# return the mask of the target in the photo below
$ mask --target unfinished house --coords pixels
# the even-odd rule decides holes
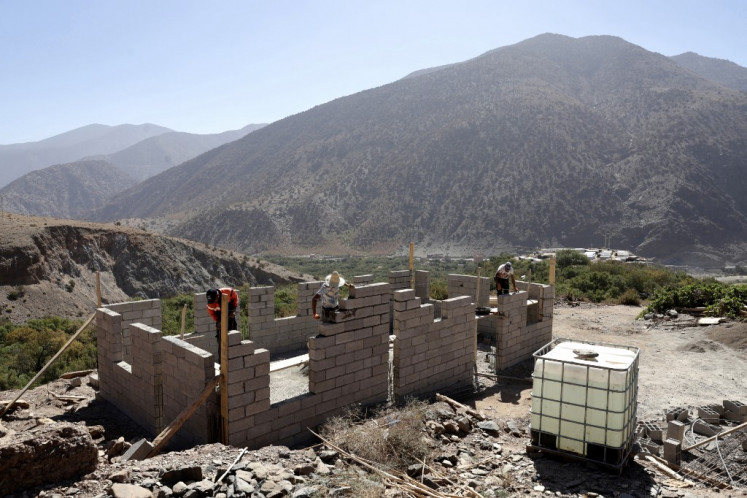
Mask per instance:
[[[489,279],[451,274],[448,279],[449,300],[433,301],[428,300],[428,272],[390,271],[388,282],[375,282],[370,274],[352,278],[356,286],[342,302],[331,323],[316,322],[311,315],[311,300],[322,282],[298,283],[298,310],[295,317],[274,318],[274,287],[258,287],[249,289],[249,335],[245,340],[239,331],[229,331],[226,364],[227,406],[221,407],[219,393],[211,393],[173,438],[170,447],[179,448],[223,440],[230,445],[254,448],[269,444],[299,445],[313,439],[307,428],[315,428],[350,405],[368,405],[401,400],[409,396],[426,397],[438,392],[470,389],[474,387],[477,332],[495,338],[497,370],[531,357],[534,350],[551,340],[553,287],[521,282],[521,293],[499,297],[494,314],[477,317],[475,306],[489,301]],[[201,395],[206,386],[220,374],[215,327],[206,310],[204,293],[195,294],[195,330],[182,337],[161,335],[160,300],[113,304],[96,310],[100,396],[114,405],[153,435],[158,434]],[[308,387],[301,394],[271,402],[272,355],[292,352],[308,355]]]

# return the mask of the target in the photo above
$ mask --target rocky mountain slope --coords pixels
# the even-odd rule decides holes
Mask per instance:
[[[45,316],[78,317],[88,316],[96,307],[96,272],[100,278],[102,299],[105,303],[140,298],[172,297],[180,293],[198,292],[211,287],[225,285],[239,287],[245,284],[258,285],[277,284],[308,279],[310,277],[290,272],[281,267],[236,253],[206,246],[202,244],[125,227],[51,218],[30,217],[3,213],[0,218],[0,308],[3,318],[18,323]]]
[[[747,154],[747,95],[697,75],[668,58],[614,37],[598,36],[575,39],[558,35],[543,35],[511,46],[499,48],[468,61],[416,73],[396,82],[333,101],[274,123],[235,142],[219,147],[130,189],[91,216],[98,220],[168,217],[171,234],[252,253],[263,251],[328,251],[333,247],[382,252],[404,247],[411,241],[428,252],[484,252],[552,246],[594,246],[605,240],[666,263],[714,266],[747,262],[747,177],[742,173]]]
[[[94,206],[102,205],[112,197],[137,183],[132,177],[127,175],[120,169],[103,160],[90,160],[52,166],[30,172],[0,190],[0,196],[4,210],[18,214],[70,218],[80,217]]]

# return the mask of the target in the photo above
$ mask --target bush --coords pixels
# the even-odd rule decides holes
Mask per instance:
[[[639,292],[634,289],[628,288],[618,299],[618,303],[622,305],[633,306],[639,306],[641,302]]]
[[[585,266],[590,264],[589,259],[584,254],[572,249],[563,249],[556,252],[556,266],[560,269],[578,265]]]
[[[8,293],[7,298],[10,301],[14,301],[24,297],[25,295],[25,291],[23,287],[24,286],[17,286],[15,289]]]
[[[288,285],[288,286],[279,287],[275,289],[274,300],[274,314],[275,318],[289,317],[297,315],[297,286]]]

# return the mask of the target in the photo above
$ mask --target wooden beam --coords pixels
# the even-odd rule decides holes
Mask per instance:
[[[214,392],[215,387],[221,380],[223,376],[220,375],[212,379],[207,383],[199,398],[189,406],[180,412],[177,416],[153,441],[153,448],[149,453],[146,458],[154,457],[165,445],[197,409],[201,404],[205,402],[211,393]]]
[[[747,428],[747,422],[745,422],[732,428],[710,437],[706,439],[682,449],[683,452],[696,448],[718,438],[722,438],[727,435],[736,431]]]
[[[270,364],[270,373],[276,372],[282,370],[296,366],[308,363],[309,359],[309,353],[295,357],[277,361]]]
[[[479,420],[486,420],[486,416],[480,412],[468,406],[462,404],[444,395],[437,393],[435,397],[437,400],[446,402],[455,408],[460,409],[471,415]]]
[[[0,417],[2,417],[10,408],[38,379],[61,355],[94,319],[96,315],[94,312],[88,319],[67,342],[47,363],[26,385],[13,400],[0,411]]]
[[[228,324],[229,296],[221,292],[221,321],[220,342],[219,346],[220,350],[220,397],[221,419],[221,443],[228,446],[228,388],[227,384],[228,376]]]

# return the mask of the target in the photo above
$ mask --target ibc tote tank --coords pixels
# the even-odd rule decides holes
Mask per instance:
[[[634,347],[556,339],[534,353],[534,366],[531,416],[531,442],[536,448],[572,454],[618,468],[626,462],[632,448],[636,421],[638,365],[639,349]]]

